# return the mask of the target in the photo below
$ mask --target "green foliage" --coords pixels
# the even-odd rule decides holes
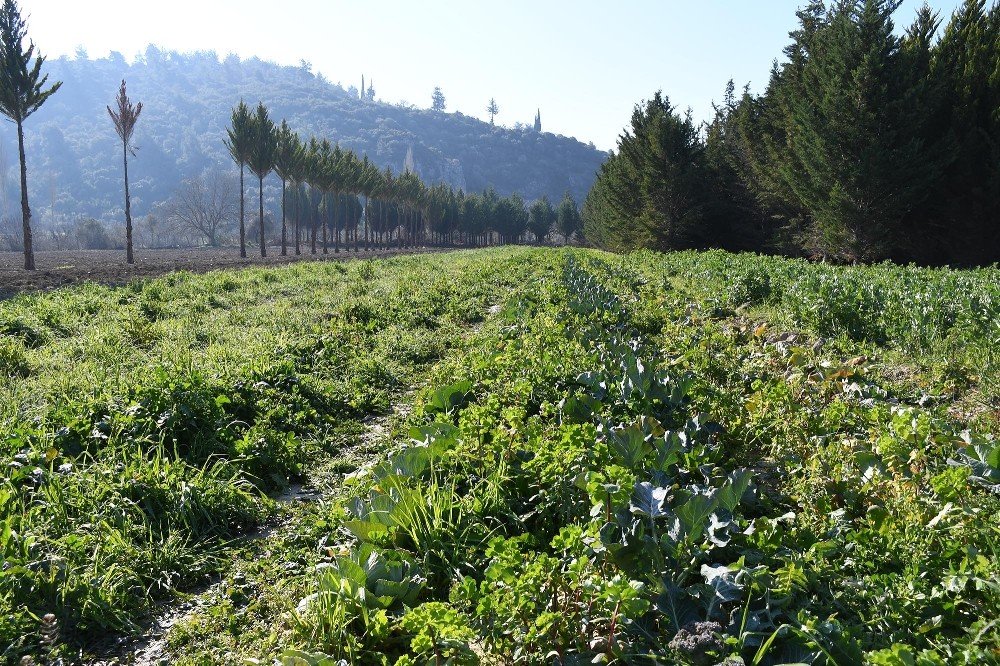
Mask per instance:
[[[644,246],[665,249],[690,247],[702,237],[706,204],[704,148],[690,114],[682,118],[666,98],[658,91],[651,100],[636,106],[632,116],[630,130],[623,134],[616,153],[604,164],[584,207],[584,224],[587,237],[602,246],[617,249],[633,249]]]
[[[637,107],[616,151],[607,160],[584,205],[585,234],[590,242],[608,249],[711,247],[777,252],[849,263],[889,260],[942,264],[986,265],[1000,258],[1000,246],[992,230],[1000,197],[1000,119],[995,112],[1000,100],[1000,39],[1000,4],[969,0],[956,9],[936,39],[941,20],[929,7],[920,8],[908,30],[897,31],[893,17],[902,3],[898,0],[864,0],[826,3],[816,0],[797,11],[798,23],[762,94],[737,96],[732,80],[703,135],[659,95]]]
[[[0,547],[9,566],[1,577],[4,631],[15,657],[31,651],[38,617],[58,609],[58,625],[72,637],[124,627],[155,598],[221,566],[225,539],[273,511],[260,491],[315,463],[318,448],[333,448],[329,430],[363,418],[388,406],[382,384],[412,385],[417,340],[438,339],[409,411],[392,422],[393,446],[375,442],[371,460],[345,478],[330,478],[336,493],[297,509],[280,549],[261,543],[255,578],[229,577],[212,602],[172,634],[181,664],[241,656],[297,664],[529,663],[828,664],[992,663],[1000,645],[997,524],[1000,449],[989,410],[968,416],[958,408],[992,400],[977,377],[931,397],[944,370],[920,354],[949,353],[956,366],[985,359],[995,334],[993,269],[965,272],[883,266],[839,268],[747,255],[642,252],[623,257],[588,251],[510,248],[345,265],[324,264],[206,276],[175,276],[118,290],[92,287],[4,302],[0,322],[30,366],[28,379],[0,380],[7,463],[0,487]],[[120,322],[137,316],[159,331],[136,347]],[[828,281],[840,302],[822,316],[806,303]],[[455,354],[443,342],[474,329]],[[187,650],[199,639],[217,647],[212,653]],[[849,313],[869,301],[870,323]],[[73,373],[62,373],[64,354],[76,354]],[[107,380],[108,360],[117,358],[120,373]],[[786,329],[790,317],[804,317],[799,331]],[[838,337],[817,339],[822,324]]]
[[[481,321],[496,294],[521,280],[531,261],[497,255],[495,260],[440,258],[403,258],[350,268],[334,263],[200,275],[177,274],[117,288],[90,285],[3,301],[0,305],[0,546],[5,565],[0,575],[0,641],[5,662],[36,653],[38,618],[54,613],[65,650],[115,631],[133,632],[156,603],[227,568],[233,538],[249,533],[278,511],[266,494],[310,473],[320,453],[341,445],[337,429],[388,409],[388,392],[409,384],[414,373],[455,345],[470,319]],[[413,605],[425,584],[425,566],[442,577],[452,570],[449,555],[417,562],[389,552],[336,562],[342,579],[350,580],[351,563],[365,572],[369,600],[397,599]],[[403,539],[452,544],[452,510],[433,516],[411,502]],[[402,355],[398,350],[414,346],[424,330],[437,344],[427,353]],[[454,488],[449,484],[439,486],[437,508],[454,501]],[[365,610],[376,623],[380,606]],[[361,613],[352,605],[335,613]],[[420,322],[408,315],[422,310]]]

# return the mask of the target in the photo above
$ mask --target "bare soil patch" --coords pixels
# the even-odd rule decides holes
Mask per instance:
[[[245,268],[251,266],[284,264],[299,261],[338,261],[384,257],[395,255],[442,251],[440,248],[394,249],[349,251],[309,254],[307,249],[302,255],[281,256],[279,247],[268,248],[268,257],[252,256],[245,259],[240,258],[238,247],[139,250],[135,251],[135,264],[130,266],[126,263],[124,250],[87,250],[41,251],[35,253],[36,271],[23,270],[23,255],[18,252],[0,252],[0,299],[7,298],[19,293],[52,289],[83,282],[94,282],[110,285],[120,285],[135,279],[150,278],[176,271],[207,272],[212,270]]]

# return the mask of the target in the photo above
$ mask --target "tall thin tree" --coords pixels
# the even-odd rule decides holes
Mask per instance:
[[[237,106],[233,109],[231,117],[231,125],[227,130],[227,137],[225,144],[232,158],[240,167],[240,254],[241,258],[246,258],[245,209],[245,191],[244,178],[245,168],[249,162],[252,140],[252,118],[250,110],[242,99]]]
[[[126,93],[126,83],[123,78],[116,101],[118,109],[106,108],[112,120],[116,131],[122,142],[123,148],[124,181],[125,193],[126,241],[127,264],[134,264],[132,230],[128,173],[128,156],[130,152],[135,156],[135,148],[131,145],[131,141],[135,125],[142,111],[142,103],[132,104]]]
[[[274,157],[274,170],[282,181],[282,192],[281,207],[282,211],[281,232],[281,256],[287,255],[286,188],[288,181],[294,182],[296,167],[301,143],[297,136],[288,126],[287,121],[283,120],[276,133],[276,149]]]
[[[275,127],[265,106],[260,102],[252,119],[251,146],[248,165],[252,172],[258,177],[259,191],[259,244],[261,257],[266,257],[266,247],[263,196],[263,180],[274,168],[277,145],[275,135]]]
[[[500,112],[500,109],[494,98],[491,98],[486,109],[486,110],[490,117],[490,124],[493,125],[495,116]]]
[[[62,82],[57,82],[45,90],[48,75],[41,75],[41,68],[45,60],[40,54],[32,61],[35,51],[35,44],[29,40],[29,47],[25,49],[23,43],[27,36],[26,24],[15,0],[4,0],[0,13],[0,112],[17,125],[20,167],[24,262],[25,270],[34,270],[35,266],[30,223],[31,214],[28,199],[26,161],[25,157],[23,123],[27,118],[43,105],[46,100],[60,88]]]

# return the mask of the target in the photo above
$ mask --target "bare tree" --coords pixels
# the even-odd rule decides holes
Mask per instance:
[[[235,203],[238,186],[234,179],[218,172],[211,172],[185,181],[166,203],[164,213],[167,219],[180,228],[204,236],[208,244],[214,247],[220,246],[223,234],[236,222],[238,213]]]
[[[127,159],[130,152],[135,156],[135,149],[130,145],[135,125],[142,110],[142,102],[133,106],[126,93],[126,83],[123,78],[119,93],[116,99],[117,109],[108,106],[107,109],[123,145],[123,154],[125,193],[126,239],[127,264],[134,264],[132,233],[132,223],[130,205],[128,174],[128,163]]]

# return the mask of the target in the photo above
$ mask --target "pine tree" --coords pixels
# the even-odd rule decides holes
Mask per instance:
[[[432,110],[437,111],[444,111],[446,107],[446,99],[440,87],[435,86],[432,95]]]
[[[486,110],[490,117],[490,124],[494,126],[494,119],[496,115],[500,112],[500,109],[496,102],[494,98],[491,98],[487,107]]]
[[[533,127],[534,132],[540,133],[542,129],[540,115],[540,109],[537,109]]]
[[[239,225],[240,253],[241,258],[246,258],[245,209],[245,194],[244,173],[251,154],[253,135],[253,120],[250,110],[242,99],[233,110],[231,116],[231,124],[227,131],[226,147],[231,157],[240,167],[240,221]]]
[[[674,249],[697,245],[707,202],[706,176],[704,148],[690,113],[681,117],[664,95],[658,91],[651,100],[636,106],[632,116],[631,129],[620,137],[618,151],[605,162],[584,205],[584,231],[588,239],[601,246],[619,250],[643,247]]]
[[[930,246],[948,249],[945,257],[927,257],[931,261],[955,261],[966,264],[990,263],[1000,257],[1000,153],[1000,59],[1000,3],[994,3],[987,13],[984,0],[967,0],[953,14],[931,56],[931,82],[940,89],[941,111],[936,123],[928,129],[928,133],[949,137],[952,149],[951,159],[934,192],[935,209],[938,215],[936,234]]]
[[[298,137],[290,128],[284,119],[275,134],[276,144],[274,159],[274,170],[282,181],[282,192],[281,207],[282,211],[281,232],[281,256],[287,256],[286,192],[288,180],[293,182],[299,160],[299,153],[302,149],[301,142]]]
[[[564,236],[564,244],[569,244],[570,239],[573,235],[581,230],[582,223],[579,210],[575,201],[569,191],[567,190],[557,209],[556,218],[556,229]]]
[[[24,266],[26,270],[35,270],[35,266],[30,221],[31,216],[28,198],[26,161],[25,156],[23,122],[42,106],[61,86],[61,81],[44,90],[49,75],[41,75],[41,68],[45,60],[40,54],[32,61],[35,51],[35,43],[29,42],[28,48],[24,49],[24,41],[27,37],[26,23],[22,17],[18,6],[14,0],[4,0],[0,13],[0,112],[16,124],[19,150]]]
[[[259,244],[261,257],[266,257],[265,221],[263,203],[263,180],[274,168],[277,145],[275,134],[275,127],[263,103],[259,103],[251,125],[251,143],[248,164],[251,171],[258,177],[259,191]]]
[[[528,227],[535,237],[537,243],[543,244],[551,232],[557,214],[546,196],[542,198],[534,202],[529,210],[529,216]]]

